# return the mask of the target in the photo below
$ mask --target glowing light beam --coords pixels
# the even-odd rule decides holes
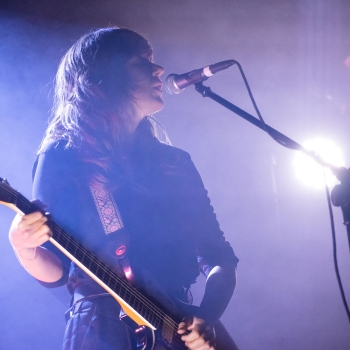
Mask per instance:
[[[322,166],[317,163],[311,158],[301,152],[298,152],[293,163],[297,177],[306,185],[318,189],[323,188],[325,184],[325,180],[322,168]],[[331,141],[320,138],[306,141],[303,145],[305,149],[317,152],[323,160],[336,166],[344,166],[342,151]],[[325,169],[326,181],[328,186],[332,186],[338,182],[338,181],[329,169]]]

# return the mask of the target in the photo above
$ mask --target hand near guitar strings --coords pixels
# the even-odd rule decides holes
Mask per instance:
[[[215,342],[215,334],[214,329],[211,325],[207,324],[204,320],[193,316],[191,316],[183,319],[178,328],[178,333],[182,335],[181,339],[184,341],[186,346],[191,350],[215,350],[214,346]]]
[[[17,214],[12,223],[9,233],[9,239],[19,263],[34,277],[44,282],[53,282],[57,281],[62,277],[63,271],[62,263],[56,255],[47,249],[40,247],[42,244],[49,240],[51,234],[51,230],[47,224],[48,218],[38,211],[24,216]]]
[[[12,223],[9,234],[9,239],[11,244],[19,256],[24,258],[30,259],[33,255],[33,251],[39,246],[46,242],[50,237],[50,228],[46,225],[47,219],[42,213],[38,212],[34,212],[34,213],[22,216],[18,214],[16,216]]]

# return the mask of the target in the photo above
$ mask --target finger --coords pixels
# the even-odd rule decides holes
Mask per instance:
[[[203,319],[200,319],[196,317],[193,317],[193,322],[186,328],[189,330],[198,332],[201,335],[207,329],[207,325],[205,323]]]
[[[46,217],[42,217],[42,218],[28,225],[26,222],[25,224],[25,222],[20,225],[19,226],[20,229],[28,235],[29,235],[33,234],[44,226],[48,227],[48,226],[44,224],[48,221]]]
[[[42,244],[50,238],[51,231],[49,227],[46,225],[42,225],[40,228],[33,233],[28,236],[27,241],[31,246],[38,246]]]
[[[51,235],[51,231],[50,228],[46,225],[42,225],[39,229],[32,233],[29,233],[25,231],[21,234],[16,236],[13,236],[11,240],[10,239],[11,243],[17,251],[28,248],[34,248],[41,245],[47,241],[48,241]]]
[[[181,338],[182,340],[187,342],[191,342],[195,340],[200,338],[200,334],[196,331],[194,330],[192,331],[188,334],[183,335]]]
[[[181,337],[182,341],[184,341],[186,346],[192,348],[197,348],[202,346],[206,343],[204,339],[200,337],[198,337],[194,339],[190,339],[187,337]]]
[[[43,225],[37,232],[38,236],[37,241],[38,245],[41,245],[50,239],[52,235],[52,233],[50,229],[47,225]]]
[[[210,350],[211,347],[209,343],[204,341],[202,340],[204,339],[198,339],[198,340],[191,342],[185,342],[185,345],[188,349],[193,350]]]
[[[42,216],[41,217],[34,221],[31,218],[31,221],[24,219],[18,222],[17,227],[14,229],[20,231],[20,233],[30,233],[34,232],[38,229],[48,221],[46,217]]]
[[[22,220],[27,221],[25,222],[31,223],[41,219],[43,217],[44,217],[43,213],[39,212],[41,211],[38,211],[22,216]]]
[[[187,327],[185,323],[183,322],[181,322],[178,327],[178,333],[181,334],[185,333],[187,331]]]
[[[205,320],[195,317],[193,317],[192,323],[188,326],[188,330],[192,330],[197,329],[198,331],[202,329],[204,329],[205,322],[203,321]]]
[[[178,333],[181,334],[185,333],[189,328],[193,322],[193,316],[187,316],[189,317],[185,317],[180,323],[178,327]]]
[[[205,343],[207,343],[207,349],[209,349],[214,343],[215,345],[215,333],[213,330],[212,326],[204,324],[197,324],[190,334],[182,336],[181,339],[187,343],[190,344],[201,345]],[[201,339],[200,343],[198,340]]]

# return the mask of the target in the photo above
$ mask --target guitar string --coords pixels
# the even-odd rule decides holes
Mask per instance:
[[[83,256],[90,256],[91,260],[95,260],[95,264],[100,266],[98,267],[104,271],[104,275],[107,272],[109,279],[115,280],[124,286],[124,288],[140,302],[144,304],[147,304],[149,308],[154,308],[153,312],[158,317],[163,319],[163,323],[170,327],[173,333],[173,341],[183,346],[184,346],[184,342],[179,338],[182,336],[177,333],[177,323],[169,318],[165,313],[152,303],[145,297],[141,293],[136,290],[131,289],[129,284],[122,279],[117,275],[109,268],[100,263],[95,256],[83,247],[80,243],[76,241],[70,236],[54,222],[52,221],[53,226],[55,226],[56,230],[61,232],[61,236],[66,236],[66,240],[74,246],[79,249]],[[13,204],[17,206],[21,210],[27,208],[27,213],[33,204],[20,193],[7,185],[9,188],[4,187],[4,191],[11,196],[12,194],[17,200],[13,200]],[[19,207],[21,203],[24,208]]]

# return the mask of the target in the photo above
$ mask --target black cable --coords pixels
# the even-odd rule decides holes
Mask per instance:
[[[267,134],[272,138],[278,143],[284,147],[291,149],[294,149],[294,147],[290,147],[288,144],[277,138],[277,137],[270,133],[270,132],[266,126],[266,124],[258,108],[252,93],[248,82],[246,78],[242,68],[239,62],[235,61],[238,67],[242,77],[247,90],[252,103],[260,121],[261,121],[263,127]]]

